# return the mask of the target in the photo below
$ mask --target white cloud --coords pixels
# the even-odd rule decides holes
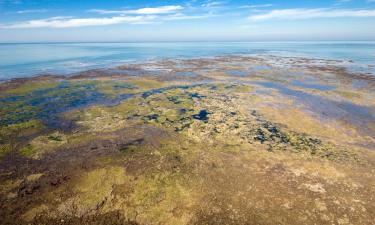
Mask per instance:
[[[49,11],[46,9],[35,9],[33,10],[21,10],[16,12],[19,14],[34,13],[41,13]]]
[[[125,11],[123,10],[113,10],[97,9],[91,9],[87,11],[90,12],[101,14],[124,14]]]
[[[91,12],[95,12],[101,14],[134,14],[143,15],[162,14],[169,14],[174,13],[180,10],[184,9],[185,8],[179,5],[168,5],[170,6],[165,6],[150,8],[143,8],[132,10],[111,10],[93,9],[89,11]]]
[[[213,1],[212,2],[208,2],[201,5],[203,7],[204,7],[208,8],[217,6],[225,4],[223,3],[225,2]]]
[[[216,16],[212,14],[190,15],[187,15],[178,13],[178,14],[171,15],[163,18],[161,19],[166,21],[175,20],[187,20],[202,19]]]
[[[174,5],[170,6],[165,6],[154,8],[143,8],[135,10],[132,10],[128,11],[129,13],[140,14],[166,14],[175,12],[183,9],[183,7],[178,5]]]
[[[45,19],[37,20],[32,20],[16,23],[4,25],[0,25],[0,28],[64,28],[73,27],[94,26],[98,26],[118,24],[135,24],[152,22],[156,18],[153,16],[120,16],[118,17],[91,18],[83,18],[61,17],[54,17]]]
[[[273,19],[280,20],[299,20],[303,19],[322,18],[329,18],[352,17],[375,17],[375,10],[367,10],[345,9],[340,9],[320,8],[310,9],[297,8],[293,9],[289,9],[273,10],[266,13],[254,15],[247,18],[254,21],[269,20]]]
[[[173,13],[173,12],[183,8],[178,6],[166,6],[168,7],[148,8],[143,8],[135,10],[119,11],[100,11],[96,10],[94,11],[103,14],[120,14],[117,16],[99,17],[85,18],[63,17],[55,17],[43,19],[31,20],[7,24],[0,24],[0,28],[6,29],[25,28],[68,28],[73,27],[96,26],[101,26],[119,24],[135,24],[158,23],[163,21],[184,20],[188,20],[201,19],[216,16],[212,14],[205,14],[187,15],[183,13],[177,12]],[[129,13],[124,15],[124,12]]]
[[[62,17],[55,17],[43,19],[25,21],[7,24],[0,24],[0,28],[47,28],[65,28],[72,27],[95,26],[100,26],[118,24],[137,24],[152,23],[167,20],[182,20],[204,18],[204,15],[185,15],[178,12],[184,8],[178,5],[170,5],[166,6],[162,6],[153,8],[142,8],[131,10],[119,10],[115,11],[107,10],[90,10],[90,12],[95,12],[101,14],[119,14],[115,16],[101,17],[84,18]],[[36,12],[36,10],[26,10],[20,11],[17,13],[27,13]]]
[[[265,8],[275,6],[272,4],[260,4],[258,5],[245,5],[238,7],[241,8]]]

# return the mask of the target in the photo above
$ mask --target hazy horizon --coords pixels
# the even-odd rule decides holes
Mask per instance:
[[[148,41],[41,41],[29,42],[25,41],[15,42],[0,42],[0,44],[63,44],[86,43],[91,44],[100,43],[125,43],[123,44],[130,43],[344,43],[342,44],[351,43],[374,43],[375,40],[292,40],[276,41],[278,40],[272,41],[257,41],[259,40],[251,41],[239,41],[233,40],[235,41],[229,40],[218,41],[202,40],[195,40],[191,41],[189,40],[183,41],[185,40],[175,41],[171,40],[161,41],[153,41]]]

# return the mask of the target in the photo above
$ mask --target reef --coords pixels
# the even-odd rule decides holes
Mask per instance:
[[[354,73],[331,61],[286,57],[270,57],[225,56],[207,59],[172,59],[120,66],[116,68],[88,71],[69,76],[48,76],[11,80],[0,84],[0,207],[0,224],[238,224],[373,224],[375,212],[375,80],[370,75]]]

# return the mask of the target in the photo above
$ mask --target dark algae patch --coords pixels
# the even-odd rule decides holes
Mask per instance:
[[[113,69],[87,71],[68,77],[43,77],[5,82],[0,85],[0,224],[140,224],[180,225],[201,224],[251,224],[268,225],[272,224],[295,225],[304,224],[373,225],[375,204],[371,197],[375,195],[375,147],[374,96],[371,91],[352,87],[352,78],[365,79],[368,87],[375,85],[370,78],[347,74],[328,63],[325,67],[313,67],[315,60],[299,58],[229,56],[205,59],[167,60],[123,66]]]
[[[208,121],[208,118],[209,112],[206,111],[208,110],[200,110],[198,114],[193,115],[193,118],[201,121],[206,122]]]
[[[120,151],[124,151],[125,152],[129,151],[133,151],[141,145],[144,141],[144,139],[140,138],[141,139],[137,139],[120,145]]]

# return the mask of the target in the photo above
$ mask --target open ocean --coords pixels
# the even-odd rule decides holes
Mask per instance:
[[[294,57],[303,57],[324,59],[341,60],[349,62],[352,69],[361,72],[375,75],[375,42],[178,42],[172,43],[30,43],[8,44],[0,44],[0,80],[5,80],[20,77],[28,77],[43,74],[68,74],[90,69],[112,67],[123,64],[168,58],[193,58],[208,57],[239,54],[252,55],[272,55]]]

